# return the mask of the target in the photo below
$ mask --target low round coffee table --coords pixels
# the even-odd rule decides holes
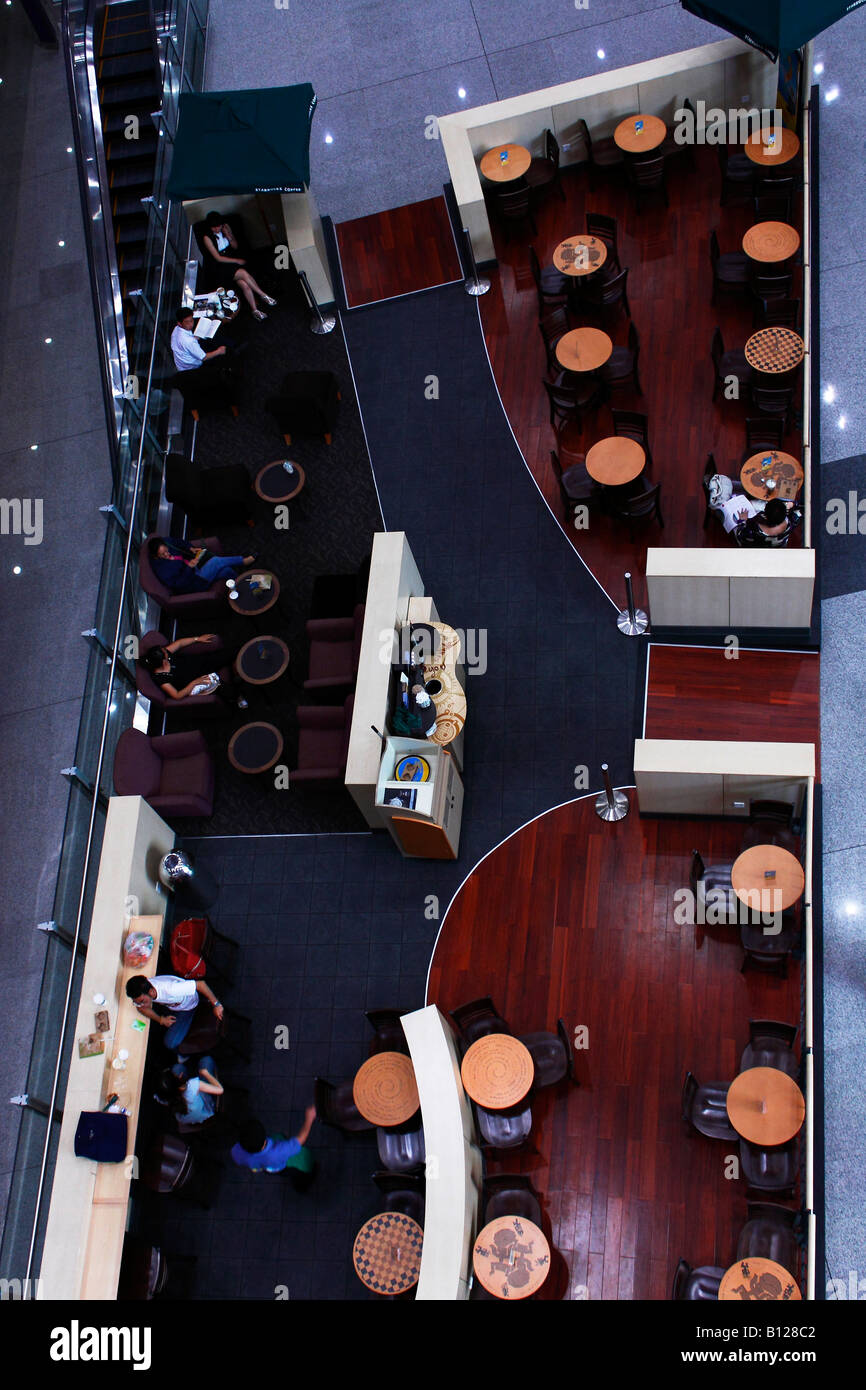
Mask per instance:
[[[635,480],[644,469],[646,460],[645,451],[638,442],[627,437],[614,436],[600,440],[589,449],[585,462],[587,471],[594,480],[606,486],[621,486]]]
[[[613,343],[608,334],[601,330],[591,327],[580,327],[566,333],[556,344],[555,353],[558,363],[566,370],[574,372],[588,372],[596,370],[607,362],[613,350]]]
[[[356,1236],[353,1248],[353,1261],[356,1273],[363,1283],[375,1292],[385,1295],[393,1295],[405,1292],[416,1284],[419,1276],[423,1243],[423,1228],[409,1216],[399,1212],[391,1211],[375,1216],[364,1224]]]
[[[373,1124],[387,1128],[402,1124],[413,1116],[419,1108],[419,1099],[413,1064],[407,1055],[386,1051],[372,1055],[358,1070],[353,1081],[353,1098],[361,1114]]]
[[[747,362],[754,370],[771,375],[778,375],[792,371],[799,366],[805,354],[805,345],[801,336],[791,329],[778,326],[760,329],[747,340],[744,350]]]
[[[254,485],[256,493],[263,502],[274,504],[286,503],[297,495],[305,485],[305,472],[299,464],[291,462],[291,473],[285,467],[286,460],[277,460],[264,466],[257,474]]]
[[[574,277],[581,277],[594,273],[603,266],[607,258],[607,246],[601,239],[587,234],[578,234],[565,240],[556,247],[552,257],[553,264],[563,274]]]
[[[258,721],[244,725],[233,734],[228,745],[228,756],[230,764],[240,772],[251,775],[266,772],[277,763],[282,753],[284,744],[282,735],[278,729],[270,723]]]
[[[771,129],[762,130],[749,137],[744,146],[744,151],[750,160],[759,165],[771,167],[783,165],[795,158],[800,149],[800,141],[796,134],[783,126],[778,138]]]
[[[234,669],[239,678],[248,684],[259,686],[271,684],[279,679],[288,668],[290,655],[288,646],[283,639],[269,635],[252,638],[240,649],[234,663]]]
[[[744,234],[742,242],[743,251],[753,261],[768,264],[773,264],[785,262],[796,254],[800,246],[800,236],[795,228],[784,222],[766,221],[755,224]]]
[[[254,617],[262,615],[276,604],[280,591],[280,585],[277,576],[270,571],[258,567],[245,572],[238,577],[234,592],[238,595],[237,599],[230,600],[230,606],[233,611],[245,616]],[[251,581],[258,581],[263,577],[270,582],[270,588],[251,587]]]
[[[796,1280],[784,1267],[765,1257],[747,1257],[733,1264],[725,1273],[720,1284],[718,1295],[720,1301],[732,1300],[751,1301],[802,1301],[802,1295]]]
[[[513,181],[523,176],[531,163],[531,155],[529,150],[519,144],[509,143],[494,148],[486,152],[480,162],[480,168],[483,175],[491,181],[501,183]],[[504,161],[501,157],[503,153],[507,154]]]
[[[742,485],[748,494],[760,500],[767,500],[774,496],[786,500],[794,500],[804,481],[804,471],[800,462],[790,454],[776,450],[764,450],[753,455],[742,465],[740,477]],[[776,484],[771,490],[766,487],[767,478]],[[763,466],[766,459],[771,461],[767,469]]]
[[[745,1139],[764,1148],[785,1144],[797,1134],[805,1117],[805,1100],[796,1081],[786,1073],[774,1067],[754,1067],[741,1072],[732,1082],[728,1089],[726,1107],[729,1120],[738,1133]]]
[[[462,1060],[461,1077],[465,1090],[476,1103],[490,1110],[507,1109],[519,1103],[526,1095],[534,1081],[534,1065],[530,1052],[520,1040],[509,1034],[496,1033],[483,1036],[470,1046]]]
[[[663,143],[667,132],[666,124],[662,119],[652,115],[638,114],[629,117],[620,122],[615,129],[613,138],[617,146],[628,154],[646,154],[657,148]],[[641,129],[636,128],[640,123]]]
[[[473,1246],[473,1270],[479,1281],[488,1292],[499,1298],[508,1300],[527,1298],[541,1287],[550,1272],[550,1247],[542,1231],[532,1222],[524,1218],[504,1215],[491,1221],[479,1233]]]
[[[805,884],[804,870],[796,856],[780,845],[767,844],[753,846],[741,853],[732,865],[731,880],[734,892],[743,903],[762,912],[783,911],[794,905],[803,893]]]

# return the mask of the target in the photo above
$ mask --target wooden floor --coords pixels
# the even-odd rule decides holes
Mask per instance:
[[[820,659],[817,654],[777,651],[740,650],[736,660],[726,658],[724,648],[680,647],[650,644],[644,737],[664,739],[708,739],[815,743],[817,758],[820,747]]]
[[[461,278],[461,269],[444,198],[441,196],[336,225],[336,231],[349,308],[443,284]]]
[[[743,401],[711,401],[714,377],[710,351],[714,326],[721,327],[726,349],[742,348],[752,329],[752,308],[742,297],[723,293],[713,307],[708,233],[716,227],[722,252],[740,251],[742,238],[752,221],[750,204],[719,205],[720,180],[714,148],[697,147],[695,167],[671,165],[668,177],[670,209],[659,199],[636,214],[630,193],[620,179],[601,179],[594,194],[585,169],[563,174],[566,203],[552,191],[536,210],[537,236],[531,238],[542,265],[550,264],[554,248],[569,235],[584,231],[586,210],[613,215],[618,219],[620,261],[629,270],[628,299],[640,339],[640,375],[645,397],[619,389],[611,404],[647,413],[654,466],[650,478],[662,484],[661,505],[665,526],[645,525],[631,544],[626,524],[593,515],[588,532],[564,527],[597,579],[617,601],[624,600],[622,573],[631,570],[639,600],[643,602],[646,546],[734,545],[715,519],[706,532],[703,527],[705,505],[701,485],[707,453],[713,451],[719,471],[737,476],[745,444],[744,422],[751,412]],[[538,325],[537,298],[526,255],[530,229],[517,227],[509,243],[490,217],[500,267],[491,274],[492,290],[479,301],[488,349],[506,413],[530,468],[557,516],[563,518],[562,501],[549,459],[555,442],[542,383],[547,364]],[[584,448],[613,432],[609,407],[603,407],[587,423]],[[575,319],[605,327],[617,345],[627,342],[628,320],[623,311],[608,321]],[[801,437],[792,431],[784,447],[800,458]]]
[[[579,1024],[588,1027],[589,1048],[576,1053],[580,1087],[563,1084],[541,1093],[533,1105],[533,1138],[538,1151],[493,1169],[528,1172],[544,1198],[554,1240],[570,1268],[570,1298],[584,1284],[591,1299],[667,1299],[677,1259],[728,1267],[735,1257],[737,1236],[746,1216],[745,1184],[724,1178],[724,1156],[733,1146],[687,1133],[680,1117],[681,1086],[688,1068],[702,1081],[734,1078],[752,1017],[799,1021],[799,965],[792,960],[787,980],[740,969],[742,954],[736,928],[675,925],[673,891],[688,884],[688,861],[693,847],[714,859],[737,854],[743,827],[728,823],[640,819],[633,806],[627,819],[610,827],[596,818],[591,797],[550,812],[512,836],[474,870],[446,916],[432,965],[428,1001],[446,1010],[489,993],[515,1033],[555,1027],[561,1017],[572,1035]]]

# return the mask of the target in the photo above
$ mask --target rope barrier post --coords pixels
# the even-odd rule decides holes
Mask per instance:
[[[617,614],[617,625],[620,632],[628,636],[643,635],[647,630],[650,623],[646,612],[635,607],[630,571],[624,574],[626,589],[627,607]]]
[[[472,243],[467,227],[462,229],[466,245],[471,272],[471,278],[467,278],[464,283],[464,287],[467,294],[476,297],[486,294],[490,288],[490,279],[479,277]]]
[[[603,763],[602,772],[605,790],[597,796],[595,803],[595,811],[599,818],[608,823],[620,821],[627,816],[629,809],[629,802],[627,796],[622,792],[614,790],[610,779],[608,763]]]
[[[336,325],[336,316],[331,314],[324,315],[311,289],[306,273],[301,271],[298,276],[310,308],[314,311],[310,324],[311,331],[315,334],[320,335],[328,334],[333,331]]]

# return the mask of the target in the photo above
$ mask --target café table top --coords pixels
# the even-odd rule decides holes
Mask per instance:
[[[509,182],[521,177],[529,167],[531,160],[530,150],[518,144],[508,143],[487,151],[480,161],[481,172],[488,179],[495,182]],[[501,156],[503,152],[507,152],[508,159],[502,162]]]
[[[757,499],[764,500],[774,496],[786,500],[793,500],[802,486],[804,479],[803,465],[793,456],[780,450],[762,450],[748,458],[741,468],[741,482],[746,492]],[[777,483],[775,488],[768,490],[764,483],[768,477]],[[772,460],[771,465],[765,470],[762,463],[768,458]]]
[[[793,1301],[802,1300],[802,1295],[796,1280],[784,1267],[766,1257],[747,1257],[733,1264],[725,1273],[720,1284],[718,1295],[720,1301],[732,1300],[751,1301]]]
[[[407,1291],[416,1284],[419,1276],[423,1243],[423,1229],[417,1222],[403,1213],[391,1211],[379,1214],[366,1222],[356,1236],[353,1248],[353,1262],[357,1275],[367,1287],[382,1295],[392,1295]]]
[[[580,327],[566,333],[556,344],[555,353],[559,364],[568,371],[585,372],[595,370],[608,361],[613,350],[613,343],[608,334],[601,330],[591,327]]]
[[[796,134],[786,127],[782,127],[780,137],[771,144],[774,132],[768,128],[755,133],[745,142],[744,152],[754,163],[764,166],[780,166],[795,158],[800,149],[800,141]]]
[[[763,263],[778,263],[786,261],[796,254],[800,246],[800,236],[796,229],[787,223],[776,221],[764,221],[754,225],[743,236],[742,249],[751,260]]]
[[[233,734],[228,744],[228,760],[237,771],[249,774],[254,774],[267,771],[277,763],[283,750],[283,736],[274,725],[263,721],[254,721],[244,725]]]
[[[478,1233],[473,1248],[473,1270],[479,1281],[488,1292],[502,1299],[523,1299],[535,1292],[544,1282],[550,1272],[550,1247],[542,1231],[532,1222],[522,1217],[503,1215],[490,1222]]]
[[[767,912],[787,909],[797,902],[803,892],[805,884],[804,870],[796,856],[782,846],[771,844],[754,845],[742,852],[734,862],[731,872],[732,885],[738,898],[748,906]],[[775,877],[767,877],[767,873],[774,873]]]
[[[607,257],[607,246],[601,239],[588,234],[577,234],[566,239],[557,246],[553,253],[552,260],[555,267],[564,274],[575,277],[581,277],[594,273],[602,267]]]
[[[356,1105],[364,1117],[376,1126],[389,1127],[398,1125],[410,1119],[419,1108],[419,1099],[413,1064],[409,1057],[400,1053],[385,1051],[373,1055],[361,1066],[354,1078],[353,1097]]]
[[[600,440],[589,449],[586,456],[586,468],[591,477],[601,484],[608,486],[620,486],[633,480],[640,475],[645,465],[645,451],[638,442],[626,437],[615,436]]]
[[[665,122],[656,116],[639,113],[624,119],[618,124],[614,132],[614,140],[618,147],[628,153],[634,154],[647,153],[659,147],[666,137],[667,129]],[[643,122],[642,130],[637,131],[634,124],[639,121]]]
[[[267,464],[257,473],[254,485],[256,493],[262,501],[275,504],[287,502],[297,495],[305,485],[305,471],[297,462],[279,459]],[[289,473],[284,467],[284,462],[291,462],[293,472]]]
[[[273,572],[261,567],[254,567],[238,576],[235,591],[238,595],[238,599],[230,601],[231,609],[245,616],[256,616],[267,612],[277,601],[280,591],[279,580]],[[254,591],[250,589],[250,581],[261,576],[269,577],[271,581],[271,589]]]
[[[793,330],[786,327],[777,326],[764,328],[751,335],[745,345],[744,352],[749,365],[759,372],[770,374],[779,374],[791,371],[799,365],[805,354],[805,345],[801,336]]]
[[[289,664],[290,655],[288,646],[283,639],[269,634],[248,640],[240,649],[235,660],[234,667],[236,674],[248,684],[257,685],[265,685],[277,680],[283,675]]]
[[[741,1072],[732,1082],[728,1090],[726,1102],[728,1117],[732,1125],[743,1138],[762,1147],[771,1147],[787,1143],[798,1133],[805,1117],[805,1101],[798,1085],[791,1076],[775,1067],[754,1067]]]
[[[463,1057],[461,1071],[463,1086],[472,1099],[485,1108],[493,1110],[506,1109],[517,1104],[527,1095],[534,1078],[534,1066],[530,1052],[520,1040],[509,1034],[496,1033],[483,1036],[472,1044]]]

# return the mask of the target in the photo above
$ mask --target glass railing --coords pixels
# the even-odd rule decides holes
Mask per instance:
[[[0,1257],[0,1278],[13,1282],[37,1279],[64,1099],[72,1025],[76,1016],[84,958],[117,742],[140,710],[126,639],[142,635],[148,602],[139,584],[137,556],[141,541],[156,525],[168,438],[171,311],[181,299],[190,240],[182,206],[169,203],[165,192],[181,92],[202,89],[208,0],[176,0],[153,7],[164,86],[153,197],[147,205],[149,222],[143,282],[131,333],[124,334],[112,230],[106,210],[101,126],[96,98],[92,35],[101,10],[93,0],[62,0],[62,30],[70,89],[109,435],[112,451],[113,486],[74,764],[67,772],[70,789],[51,923],[46,924],[47,948],[26,1087],[19,1098],[21,1121]]]

